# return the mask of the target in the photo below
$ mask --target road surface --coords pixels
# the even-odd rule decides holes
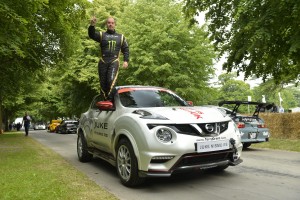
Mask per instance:
[[[262,200],[300,200],[300,153],[294,152],[272,150],[251,148],[249,150],[243,151],[242,155],[244,162],[237,166],[227,168],[224,173],[212,174],[214,173],[202,172],[179,175],[168,178],[156,178],[148,179],[145,184],[136,188],[127,188],[121,184],[117,175],[116,169],[101,159],[95,159],[91,162],[87,163],[82,163],[78,161],[76,149],[76,144],[77,134],[61,135],[63,134],[50,133],[46,131],[30,131],[29,135],[45,146],[53,150],[59,154],[78,169],[84,173],[92,180],[122,200],[182,200],[194,200],[198,199],[213,200],[231,200],[235,199],[240,200],[253,200],[257,199]]]

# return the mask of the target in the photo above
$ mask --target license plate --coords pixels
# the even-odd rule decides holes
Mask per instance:
[[[229,140],[220,140],[216,141],[205,141],[197,142],[196,144],[197,148],[197,152],[205,152],[216,151],[229,149]]]
[[[257,135],[257,133],[249,133],[249,138],[251,139],[255,139]]]

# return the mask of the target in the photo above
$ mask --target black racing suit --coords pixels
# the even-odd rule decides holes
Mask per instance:
[[[98,66],[98,70],[100,82],[101,92],[104,96],[105,99],[111,99],[111,93],[117,78],[119,67],[119,60],[120,52],[122,52],[124,56],[124,61],[129,62],[129,48],[127,42],[125,38],[122,34],[119,34],[114,31],[107,30],[106,32],[100,32],[96,31],[94,26],[89,26],[88,30],[88,34],[90,38],[100,43],[101,52],[99,61]]]

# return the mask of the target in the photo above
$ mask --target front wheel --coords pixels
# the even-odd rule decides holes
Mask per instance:
[[[88,152],[87,147],[87,143],[85,138],[83,134],[81,133],[78,134],[77,143],[77,153],[79,160],[79,161],[83,162],[87,162],[92,160],[93,156],[93,155]]]
[[[137,159],[134,153],[131,143],[126,139],[121,139],[118,144],[117,147],[117,171],[121,181],[124,186],[130,187],[134,186],[139,185],[144,182],[144,178],[139,177],[138,172],[138,166]]]

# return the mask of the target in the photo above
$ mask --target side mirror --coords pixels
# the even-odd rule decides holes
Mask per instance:
[[[188,105],[193,106],[193,102],[191,101],[187,101]]]
[[[96,106],[100,109],[98,110],[110,111],[114,111],[115,109],[113,103],[110,101],[100,101],[96,103]]]

